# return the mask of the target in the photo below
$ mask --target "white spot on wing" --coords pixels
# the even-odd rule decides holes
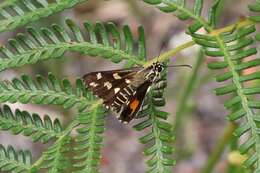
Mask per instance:
[[[98,85],[98,84],[94,82],[91,82],[89,85],[93,87],[99,86]]]
[[[131,81],[129,79],[125,79],[125,81],[128,85]]]
[[[121,79],[121,76],[118,75],[118,73],[114,73],[113,75],[114,79]]]
[[[112,84],[109,82],[105,82],[104,84],[105,88],[106,86],[108,90],[112,88]]]
[[[97,80],[101,79],[102,77],[101,73],[97,73],[96,76],[97,74]]]
[[[120,91],[120,88],[114,88],[114,90],[115,94]]]
[[[150,86],[147,90],[147,93],[150,91],[151,87]]]

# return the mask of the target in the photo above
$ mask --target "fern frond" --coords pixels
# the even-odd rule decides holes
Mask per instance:
[[[61,134],[62,128],[60,123],[58,119],[55,119],[53,123],[48,115],[44,115],[44,120],[41,119],[39,115],[35,114],[31,114],[26,111],[21,111],[18,109],[13,113],[8,105],[4,105],[2,109],[0,109],[0,129],[3,130],[8,130],[12,132],[12,133],[16,135],[21,133],[25,136],[27,136],[31,138],[33,142],[40,141],[44,143],[48,142],[50,139],[55,138],[53,139],[58,138]]]
[[[53,14],[64,10],[65,9],[70,8],[74,6],[79,3],[86,1],[84,0],[64,0],[60,1],[60,0],[51,2],[47,0],[6,0],[1,3],[0,4],[0,32],[11,30],[16,28],[27,24],[33,21],[39,20],[41,18],[49,16]]]
[[[63,172],[69,167],[71,167],[71,159],[69,159],[69,155],[67,155],[70,150],[71,152],[71,146],[70,146],[72,141],[71,134],[72,130],[78,126],[79,122],[76,120],[74,120],[63,130],[57,141],[45,151],[43,153],[39,159],[34,163],[31,166],[28,172],[39,172],[42,170],[48,170],[48,172],[54,173]]]
[[[48,170],[48,172],[56,173],[70,170],[74,170],[73,167],[80,170],[84,170],[84,172],[89,172],[94,173],[94,170],[98,170],[97,166],[100,159],[101,158],[99,149],[101,148],[101,144],[103,137],[99,135],[104,131],[105,112],[102,107],[101,102],[97,101],[93,95],[87,91],[82,94],[88,100],[92,101],[92,105],[82,112],[78,113],[75,120],[62,132],[55,144],[51,146],[48,150],[44,152],[40,159],[31,166],[30,171],[36,172],[43,169]],[[77,129],[78,134],[75,138],[76,143],[72,143],[71,132],[74,129],[80,125],[82,126]],[[74,158],[70,159],[70,154],[73,153],[73,148],[77,154]],[[83,163],[85,165],[80,165]],[[74,161],[72,165],[73,159]]]
[[[214,2],[211,9],[210,8],[209,18],[208,22],[205,18],[202,17],[203,4],[203,0],[194,0],[193,2],[193,6],[192,8],[188,7],[188,3],[184,0],[178,0],[174,1],[170,0],[143,0],[143,1],[152,5],[154,5],[162,11],[168,13],[174,13],[180,20],[184,20],[191,19],[194,21],[192,25],[190,25],[188,29],[191,33],[195,33],[197,31],[202,27],[203,27],[208,31],[210,31],[212,26],[216,25],[216,18],[219,7],[220,3],[221,4],[222,0],[214,0]]]
[[[139,39],[138,48],[138,54],[135,54],[133,37],[128,26],[123,27],[123,35],[118,31],[113,23],[109,23],[105,25],[98,23],[94,26],[89,22],[85,22],[84,26],[90,39],[85,39],[78,26],[70,20],[66,20],[66,23],[74,37],[62,27],[58,25],[52,25],[51,29],[46,28],[42,28],[40,32],[33,28],[28,28],[28,34],[18,34],[14,39],[10,39],[9,42],[12,49],[9,49],[4,46],[0,48],[0,71],[14,67],[19,67],[26,64],[33,64],[39,61],[46,60],[52,58],[59,58],[67,51],[80,52],[80,53],[92,56],[101,56],[109,59],[114,62],[119,62],[124,59],[133,64],[144,64],[139,58],[143,58],[145,55],[145,46],[144,39]],[[144,37],[143,27],[139,27],[140,38]]]
[[[65,78],[61,83],[55,76],[50,73],[47,79],[39,75],[37,76],[35,82],[30,76],[24,75],[19,79],[15,78],[11,81],[0,81],[0,101],[5,102],[16,103],[14,102],[27,103],[44,104],[48,104],[60,105],[67,109],[75,105],[77,106],[79,110],[82,110],[92,103],[87,98],[82,96],[85,89],[81,80],[77,80],[76,85],[76,89],[74,89],[69,81]]]
[[[4,1],[0,3],[0,9],[2,9],[10,6],[16,3],[18,0],[11,0],[7,1]]]
[[[255,23],[259,23],[260,21],[260,14],[259,16],[260,10],[260,2],[257,0],[255,1],[257,2],[248,5],[249,10],[253,13],[249,16],[249,19]],[[255,37],[256,41],[259,41],[260,39],[260,33],[258,32]]]
[[[235,121],[239,119],[243,119],[245,123],[241,125],[236,131],[236,135],[240,137],[245,133],[249,131],[251,132],[251,136],[245,143],[241,145],[240,150],[243,153],[247,152],[251,149],[256,150],[250,158],[245,162],[245,166],[249,167],[254,165],[256,167],[255,172],[260,171],[260,142],[258,121],[257,114],[253,109],[259,109],[260,105],[258,101],[253,101],[249,95],[252,93],[255,94],[259,93],[258,88],[246,88],[244,85],[245,82],[254,80],[260,78],[258,71],[248,75],[243,74],[243,70],[260,65],[257,59],[244,62],[243,61],[248,57],[257,53],[256,47],[250,47],[255,41],[250,37],[247,36],[255,31],[255,27],[253,23],[247,20],[241,23],[236,25],[232,28],[229,27],[228,30],[214,31],[214,19],[218,12],[218,9],[221,4],[221,1],[215,0],[211,9],[208,22],[204,21],[201,15],[197,16],[185,7],[185,0],[176,1],[162,0],[155,0],[157,5],[162,11],[169,12],[179,11],[187,14],[188,18],[194,19],[195,23],[189,27],[189,33],[197,44],[202,46],[205,50],[206,55],[214,57],[224,57],[224,61],[216,62],[209,64],[209,68],[214,69],[228,69],[225,72],[216,76],[217,82],[222,82],[230,80],[232,84],[226,84],[222,87],[215,89],[217,95],[223,95],[233,93],[234,96],[229,99],[225,104],[225,107],[231,111],[231,114],[228,116],[231,121]],[[209,34],[202,35],[196,32],[200,27],[204,27]],[[233,109],[233,108],[238,106],[241,110]],[[185,16],[180,18],[186,19]],[[244,63],[239,63],[241,60]],[[235,112],[232,110],[238,110]]]
[[[249,10],[254,13],[259,13],[260,11],[260,2],[257,0],[256,1],[256,2],[252,4],[248,5]],[[253,15],[252,15],[248,18],[255,22],[260,22],[260,16],[255,14]]]
[[[235,132],[238,137],[249,131],[251,132],[251,136],[240,147],[241,153],[246,153],[252,148],[256,152],[245,162],[245,166],[249,167],[255,165],[256,169],[255,172],[260,171],[260,140],[258,122],[258,114],[252,109],[259,109],[258,102],[253,100],[249,95],[259,93],[257,88],[245,86],[244,83],[250,81],[260,78],[259,72],[254,72],[250,74],[244,74],[243,71],[249,68],[258,66],[260,63],[259,59],[251,59],[245,62],[244,62],[248,57],[257,53],[256,48],[251,46],[254,41],[249,35],[255,32],[255,25],[250,25],[237,29],[232,32],[224,33],[212,36],[202,36],[197,34],[193,34],[194,41],[198,44],[202,45],[206,50],[205,51],[206,55],[216,57],[224,56],[224,61],[213,62],[208,65],[210,69],[226,69],[225,72],[216,76],[216,80],[219,82],[230,81],[230,83],[216,89],[215,90],[216,94],[219,95],[233,94],[233,97],[226,101],[225,107],[232,112],[226,117],[231,121],[243,120],[243,122]],[[232,109],[236,107],[240,109]],[[242,63],[238,62],[242,61]]]
[[[99,171],[99,166],[101,158],[101,150],[103,138],[103,133],[105,129],[104,125],[105,123],[105,110],[103,109],[101,104],[100,103],[98,104],[92,105],[88,110],[80,113],[78,117],[79,122],[83,126],[78,129],[77,130],[78,134],[75,139],[76,143],[74,150],[78,153],[74,157],[74,161],[76,162],[73,166],[73,167],[78,170],[74,172],[78,173],[82,173],[80,172],[89,173],[98,173]],[[94,99],[94,97],[88,94],[88,98]]]
[[[71,138],[69,135],[65,135],[65,136],[61,138],[53,145],[45,151],[43,153],[41,157],[42,157],[42,163],[38,166],[40,167],[31,167],[31,170],[36,171],[36,172],[42,169],[46,169],[51,173],[56,173],[63,172],[68,168],[71,166],[70,160],[66,154],[70,151],[70,146],[69,146],[71,142]]]
[[[14,173],[24,173],[29,171],[30,169],[32,158],[31,153],[28,151],[21,151],[23,150],[17,151],[16,152],[12,146],[8,146],[6,150],[1,144],[0,147],[0,170],[3,171],[8,171]]]
[[[173,140],[172,132],[173,128],[171,124],[165,121],[167,119],[168,113],[160,110],[157,108],[165,105],[165,100],[163,97],[164,88],[166,87],[166,73],[162,78],[156,85],[148,94],[147,98],[145,101],[143,109],[139,112],[138,117],[146,117],[144,121],[143,121],[133,127],[139,131],[149,128],[151,131],[144,136],[140,138],[140,142],[146,145],[146,149],[144,150],[144,154],[149,157],[149,160],[146,162],[149,168],[146,173],[171,173],[172,171],[171,169],[174,163],[171,157],[173,150],[172,144]]]

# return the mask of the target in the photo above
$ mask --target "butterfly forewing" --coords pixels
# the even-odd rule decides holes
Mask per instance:
[[[111,106],[115,100],[116,96],[125,88],[130,84],[133,79],[133,78],[138,71],[138,69],[132,69],[130,70],[115,70],[107,71],[93,72],[88,74],[83,77],[86,86],[92,90],[93,94],[102,99],[103,99],[105,105],[109,107],[111,107]],[[131,95],[131,92],[127,92],[130,93]]]

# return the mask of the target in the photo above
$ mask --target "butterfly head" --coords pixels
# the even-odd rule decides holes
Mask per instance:
[[[160,77],[160,75],[164,68],[164,65],[160,62],[155,62],[150,66],[148,68],[149,72],[148,73],[146,77],[146,78],[152,82],[153,82],[157,81]]]
[[[152,68],[154,72],[161,73],[163,71],[164,67],[162,63],[160,62],[155,62],[152,64]]]

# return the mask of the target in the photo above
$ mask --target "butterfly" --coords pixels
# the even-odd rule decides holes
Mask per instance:
[[[119,120],[125,124],[129,123],[133,119],[134,119],[141,108],[146,96],[150,89],[160,78],[161,74],[165,67],[163,63],[157,61],[151,65],[145,68],[139,67],[135,67],[130,69],[126,69],[103,71],[92,72],[83,76],[83,80],[87,88],[88,88],[92,91],[94,95],[103,100],[103,103],[107,109],[109,109],[116,113]],[[184,65],[178,65],[166,66],[169,67],[178,67],[183,66],[193,68],[189,65]]]
[[[159,62],[155,62],[146,68],[136,67],[129,69],[125,69],[104,71],[92,72],[87,74],[83,76],[83,80],[87,88],[88,88],[92,91],[94,95],[103,100],[103,103],[107,109],[109,109],[116,113],[119,120],[125,124],[129,123],[133,119],[134,119],[141,108],[146,95],[151,87],[159,80],[164,67],[163,63]]]

